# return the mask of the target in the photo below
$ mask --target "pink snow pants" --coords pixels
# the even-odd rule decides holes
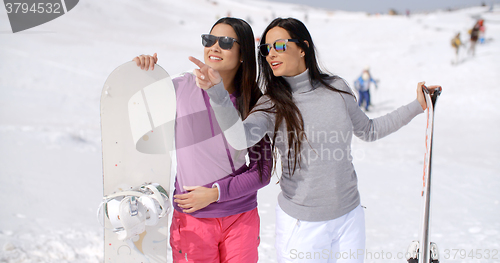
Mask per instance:
[[[258,261],[258,246],[260,242],[259,236],[260,226],[260,219],[256,208],[250,211],[238,214],[220,218],[196,218],[188,214],[182,213],[174,210],[172,223],[170,230],[170,243],[172,248],[173,260],[174,263],[182,262],[209,263],[250,263]]]

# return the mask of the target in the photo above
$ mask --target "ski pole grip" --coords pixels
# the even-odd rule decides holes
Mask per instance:
[[[437,86],[434,90],[432,94],[431,94],[429,89],[423,83],[422,88],[423,92],[430,95],[431,97],[432,104],[434,105],[436,101],[438,96],[440,95],[442,91],[442,87],[441,86]]]

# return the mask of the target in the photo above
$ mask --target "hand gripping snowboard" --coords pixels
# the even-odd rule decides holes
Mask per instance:
[[[432,96],[426,86],[422,86],[423,89],[427,106],[427,116],[426,139],[426,152],[424,160],[423,187],[422,195],[423,199],[423,211],[422,215],[420,239],[419,241],[413,241],[408,249],[407,257],[408,263],[439,263],[439,255],[437,245],[429,240],[430,234],[431,193],[431,174],[432,152],[434,121],[434,110],[437,99],[442,90],[441,87],[436,88]]]
[[[137,66],[135,62],[128,62],[115,69],[105,82],[101,97],[101,120],[103,164],[104,200],[98,211],[98,218],[104,226],[104,255],[105,262],[133,263],[142,262],[166,262],[168,242],[168,218],[171,164],[170,154],[173,149],[174,131],[176,108],[176,95],[171,79],[167,72],[158,65],[152,70],[146,71]]]

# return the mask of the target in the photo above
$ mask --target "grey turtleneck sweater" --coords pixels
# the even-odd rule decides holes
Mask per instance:
[[[373,141],[386,136],[407,124],[417,115],[423,112],[420,103],[416,100],[382,117],[371,119],[360,109],[354,97],[350,95],[329,90],[322,85],[312,86],[307,71],[293,77],[284,77],[292,89],[293,98],[303,117],[307,141],[302,142],[300,169],[298,165],[293,176],[289,173],[287,136],[284,124],[278,129],[275,144],[281,155],[283,169],[280,184],[282,191],[278,197],[279,204],[283,211],[295,218],[306,221],[324,221],[337,218],[351,211],[361,203],[357,185],[357,177],[352,163],[351,142],[353,134],[366,141]],[[275,119],[274,113],[253,112],[242,122],[222,82],[207,90],[216,118],[228,141],[236,149],[244,149],[256,144],[267,134],[273,139]],[[342,78],[332,79],[330,84],[340,90],[352,92]],[[269,108],[272,104],[269,97],[263,95],[255,108]]]

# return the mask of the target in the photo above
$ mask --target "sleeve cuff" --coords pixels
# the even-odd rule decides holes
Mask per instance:
[[[416,113],[415,116],[419,114],[424,112],[420,103],[418,100],[419,99],[416,99],[408,105],[411,107],[409,107],[411,112]]]
[[[216,202],[219,202],[221,194],[220,193],[220,187],[218,183],[214,183],[212,186],[212,188],[217,188],[218,192],[218,198]]]
[[[229,97],[229,93],[225,90],[223,82],[221,80],[221,82],[215,85],[207,90],[206,91],[212,101],[217,104],[222,104],[226,96]]]

